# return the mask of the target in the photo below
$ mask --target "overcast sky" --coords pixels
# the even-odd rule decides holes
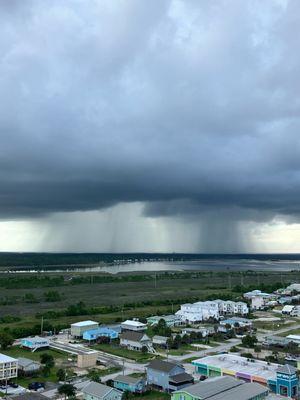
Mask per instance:
[[[300,2],[296,0],[152,0],[0,0],[0,250],[103,251],[185,251],[232,252],[247,251],[300,252],[300,78]]]

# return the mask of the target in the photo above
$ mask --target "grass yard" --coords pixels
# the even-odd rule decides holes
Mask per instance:
[[[145,362],[150,360],[155,357],[153,355],[148,353],[144,354],[141,352],[125,349],[127,348],[117,347],[112,345],[106,344],[98,344],[92,347],[94,348],[94,349],[118,356],[134,360],[137,362]]]
[[[55,360],[56,361],[60,359],[65,359],[69,357],[70,357],[70,355],[66,353],[58,351],[52,349],[39,351],[32,352],[26,349],[22,348],[18,346],[13,346],[5,350],[1,350],[2,353],[12,357],[17,358],[22,357],[31,359],[36,361],[40,361],[40,357],[41,355],[46,353],[52,355]]]
[[[289,335],[300,335],[300,329],[292,329],[283,333],[280,333],[279,336],[285,337]]]
[[[56,367],[52,367],[49,376],[45,377],[46,376],[43,376],[42,372],[39,372],[36,376],[24,377],[19,377],[14,380],[20,385],[27,388],[29,384],[29,383],[38,381],[39,382],[58,382],[58,379],[56,375],[58,368]]]

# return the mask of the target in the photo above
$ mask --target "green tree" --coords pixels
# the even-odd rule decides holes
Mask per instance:
[[[61,296],[59,292],[55,290],[51,290],[49,291],[44,293],[44,295],[45,301],[50,302],[56,302],[61,300]]]
[[[257,336],[251,335],[247,335],[242,338],[242,344],[246,347],[251,348],[249,347],[254,347],[258,341],[256,337]]]
[[[42,353],[40,357],[41,363],[50,368],[54,367],[55,364],[54,359],[52,355],[47,353]]]
[[[64,369],[61,368],[57,370],[56,375],[59,381],[65,381],[66,377],[66,374]]]
[[[58,389],[58,393],[65,396],[64,397],[65,399],[74,397],[76,393],[76,389],[74,385],[70,384],[62,384]]]
[[[33,293],[26,293],[24,296],[24,301],[27,303],[38,303],[38,299],[36,297]]]
[[[3,331],[1,332],[0,333],[0,345],[3,350],[8,349],[6,348],[12,345],[14,340],[12,336],[7,332]]]
[[[99,371],[95,369],[91,369],[88,373],[88,378],[95,382],[99,382],[100,383],[101,381]]]

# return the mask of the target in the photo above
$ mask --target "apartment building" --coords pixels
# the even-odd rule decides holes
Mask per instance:
[[[18,360],[0,353],[0,381],[4,381],[13,378],[17,377],[18,365]]]

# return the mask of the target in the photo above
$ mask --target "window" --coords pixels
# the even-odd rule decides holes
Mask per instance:
[[[182,396],[181,394],[179,400],[185,400],[185,395],[182,394]]]

